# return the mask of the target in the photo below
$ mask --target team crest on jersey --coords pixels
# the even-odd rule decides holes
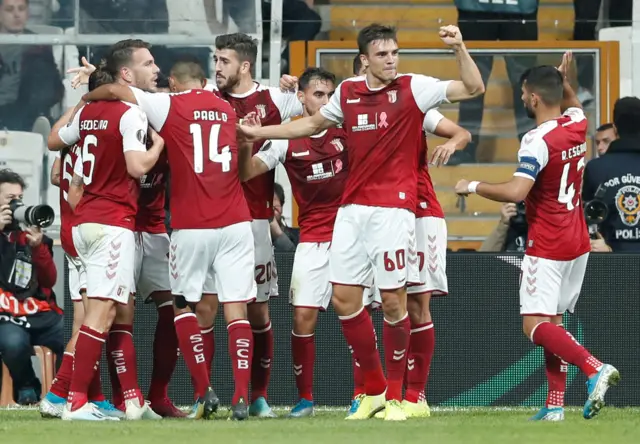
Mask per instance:
[[[337,138],[335,139],[334,139],[330,142],[335,148],[338,152],[342,152],[344,149],[344,147],[341,140]]]
[[[633,185],[628,185],[619,189],[615,197],[616,207],[619,213],[621,219],[624,224],[631,227],[636,226],[640,220],[640,187]]]
[[[388,99],[389,99],[389,103],[396,103],[397,99],[397,90],[390,90],[392,91],[387,91]]]
[[[256,105],[256,110],[259,115],[261,118],[265,118],[266,116],[266,105],[262,104],[258,105]]]

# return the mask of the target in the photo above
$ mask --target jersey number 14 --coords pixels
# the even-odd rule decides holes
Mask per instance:
[[[208,159],[213,162],[220,163],[222,167],[222,172],[229,172],[231,169],[231,154],[229,145],[221,148],[218,152],[218,143],[221,124],[216,124],[211,126],[209,137],[208,150]],[[192,136],[194,151],[194,167],[195,173],[202,173],[204,170],[204,152],[202,126],[195,123],[190,125],[190,132]]]

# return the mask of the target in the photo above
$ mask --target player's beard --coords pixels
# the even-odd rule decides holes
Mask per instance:
[[[227,77],[221,78],[222,82],[218,82],[218,76],[216,76],[216,80],[219,91],[228,92],[234,89],[240,82],[240,69],[238,69],[236,73]]]
[[[524,106],[527,116],[532,119],[535,119],[536,117],[535,111],[529,104],[525,103],[524,102]]]

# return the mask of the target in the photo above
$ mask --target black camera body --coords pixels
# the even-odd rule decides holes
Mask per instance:
[[[606,188],[604,184],[600,184],[597,189],[592,200],[584,203],[584,214],[589,233],[590,239],[597,239],[597,232],[598,234],[600,224],[608,217],[608,206],[604,200],[604,197],[606,193]]]
[[[55,218],[54,210],[49,205],[43,205],[25,206],[21,199],[14,199],[9,202],[9,207],[12,213],[13,222],[5,227],[5,231],[18,231],[20,228],[19,224],[22,223],[29,226],[34,226],[44,228],[51,226]]]

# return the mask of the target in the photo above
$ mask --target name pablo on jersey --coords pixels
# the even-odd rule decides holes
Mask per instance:
[[[562,161],[568,160],[576,157],[580,157],[586,154],[587,150],[587,146],[585,142],[583,144],[576,146],[562,152],[561,155]]]
[[[107,130],[108,126],[108,120],[80,120],[80,130],[88,131],[97,130]]]
[[[217,121],[228,122],[228,115],[223,112],[207,110],[197,110],[193,112],[194,120],[207,121]]]

